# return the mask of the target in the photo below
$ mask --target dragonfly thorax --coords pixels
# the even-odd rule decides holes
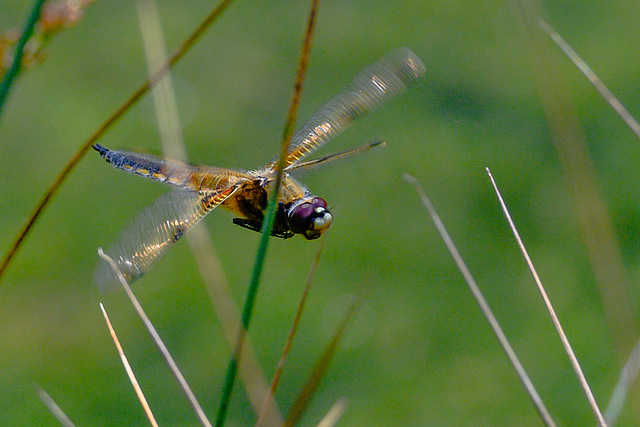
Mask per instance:
[[[223,203],[226,208],[238,214],[242,217],[252,220],[262,221],[267,202],[267,191],[258,179],[254,180],[249,180],[245,181],[237,192]]]

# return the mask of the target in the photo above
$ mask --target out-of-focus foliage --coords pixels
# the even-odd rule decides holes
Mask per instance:
[[[34,33],[25,47],[22,56],[23,71],[43,60],[42,50],[49,39],[61,31],[74,25],[83,17],[84,8],[95,0],[58,0],[45,3],[41,11]],[[7,30],[0,35],[0,78],[2,78],[12,64],[15,57],[16,46],[23,33],[18,27]]]
[[[411,172],[423,183],[554,416],[564,424],[587,425],[594,422],[499,209],[483,168],[490,166],[601,405],[605,405],[620,369],[575,217],[572,201],[533,82],[531,65],[508,5],[500,2],[440,1],[327,1],[321,4],[300,117],[302,121],[379,56],[399,46],[409,46],[427,65],[427,75],[408,92],[357,123],[318,154],[324,154],[383,139],[388,146],[305,174],[300,179],[330,203],[335,220],[277,398],[285,413],[324,346],[350,296],[364,283],[370,291],[303,422],[313,426],[340,396],[349,401],[342,425],[537,425],[537,414],[480,314],[414,192],[400,175]],[[56,195],[0,284],[0,412],[7,425],[57,425],[35,393],[34,382],[46,390],[77,425],[138,425],[146,422],[101,319],[98,302],[103,300],[157,419],[162,425],[192,425],[196,420],[123,294],[101,296],[91,281],[98,246],[110,245],[129,218],[168,189],[115,170],[90,152]],[[19,78],[6,105],[0,133],[0,247],[4,253],[50,181],[82,142],[147,76],[134,4],[124,0],[93,2],[79,23],[48,42],[46,61]],[[238,0],[174,70],[179,112],[190,158],[195,163],[242,168],[260,167],[277,153],[308,7],[304,2]],[[180,243],[134,289],[205,409],[214,415],[229,354],[188,246]],[[557,55],[556,73],[577,113],[622,247],[623,259],[633,285],[640,274],[638,252],[640,213],[640,144],[573,66],[551,45],[544,55]],[[635,49],[640,33],[635,2],[590,2],[544,4],[547,20],[566,38],[638,118],[639,64]],[[261,362],[271,376],[318,243],[297,239],[272,241],[251,332]],[[205,219],[239,303],[245,293],[259,235],[232,225],[230,214],[218,210]],[[161,151],[151,102],[145,98],[100,141],[108,147]],[[205,1],[161,1],[159,5],[169,50],[178,45],[213,5]],[[27,11],[25,1],[0,2],[0,34],[20,25]],[[248,425],[254,420],[241,387],[236,387],[228,425]],[[637,417],[627,408],[621,421],[630,426]],[[630,293],[636,307],[639,295],[634,287]]]

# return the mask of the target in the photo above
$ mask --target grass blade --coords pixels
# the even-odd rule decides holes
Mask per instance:
[[[439,233],[479,306],[515,370],[543,421],[548,426],[555,426],[555,423],[522,365],[510,344],[499,323],[488,304],[476,282],[454,244],[430,200],[427,196],[416,178],[405,173],[403,177],[407,182],[414,186],[422,202],[432,219]]]
[[[150,79],[144,82],[119,108],[114,111],[76,152],[66,165],[62,169],[39,202],[0,263],[0,281],[8,266],[43,211],[62,184],[92,145],[98,141],[111,127],[115,123],[155,85],[156,81],[188,52],[212,23],[222,14],[233,0],[224,0],[213,9],[200,24],[173,54],[167,63]]]
[[[58,421],[62,426],[67,427],[74,427],[74,424],[56,403],[53,399],[45,390],[38,386],[36,386],[36,390],[40,399],[47,407],[52,414]]]
[[[317,268],[324,245],[326,237],[323,237],[313,262],[301,297],[298,306],[293,322],[279,360],[267,395],[264,400],[256,426],[269,425],[265,422],[269,409],[270,404],[277,388],[285,365],[295,336],[299,326],[302,314]]]
[[[342,320],[335,331],[332,339],[325,348],[321,356],[316,363],[312,372],[308,378],[303,388],[299,393],[291,408],[284,426],[291,427],[298,424],[316,390],[329,367],[338,345],[344,334],[348,325],[353,318],[359,305],[362,300],[362,296],[355,296],[347,309]]]
[[[164,37],[156,2],[152,0],[135,0],[149,77],[151,80],[155,75],[159,75],[154,86],[151,91],[156,118],[156,124],[160,134],[160,139],[164,154],[169,158],[184,162],[188,162],[176,104],[176,100],[170,70],[160,73],[164,66],[168,62]]]
[[[98,255],[110,264],[117,276],[131,302],[153,340],[177,381],[180,387],[193,409],[198,419],[203,426],[210,427],[211,425],[196,398],[162,340],[136,298],[126,280],[113,260],[104,253],[101,248],[98,248]]]
[[[8,94],[13,82],[20,72],[25,45],[32,35],[39,18],[45,0],[35,0],[21,36],[16,46],[12,63],[0,84],[0,120],[2,117],[2,112],[8,96]]]
[[[107,313],[102,303],[100,303],[100,307],[108,327],[110,333],[129,379],[148,418],[152,426],[157,427],[158,425],[138,382],[118,339]]]
[[[297,71],[297,75],[291,102],[285,125],[280,158],[278,163],[276,180],[270,196],[263,223],[262,233],[257,252],[251,280],[246,297],[242,315],[242,324],[239,329],[235,351],[229,363],[216,422],[216,426],[220,427],[224,425],[238,367],[247,330],[249,326],[258,289],[262,270],[274,221],[286,157],[294,128],[303,84],[305,78],[312,38],[315,27],[315,21],[319,0],[313,0],[307,22],[306,30]]]
[[[606,424],[599,408],[578,361],[552,305],[525,247],[498,188],[488,167],[487,172],[494,188],[506,218],[528,266],[559,336],[571,363],[575,373],[578,378],[597,421],[598,425],[605,426]]]

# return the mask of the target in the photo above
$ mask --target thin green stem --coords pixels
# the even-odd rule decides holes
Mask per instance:
[[[40,16],[41,10],[43,5],[46,0],[35,0],[35,1],[30,14],[28,18],[21,36],[16,46],[13,61],[10,67],[0,85],[0,117],[1,119],[4,106],[10,89],[13,82],[20,72],[23,54],[27,41],[31,38],[36,24]]]
[[[219,427],[224,425],[233,388],[237,374],[238,366],[248,327],[249,327],[258,290],[261,274],[265,259],[276,210],[277,202],[279,183],[277,181],[277,185],[271,195],[263,224],[262,234],[257,253],[251,280],[245,301],[241,319],[242,323],[239,329],[234,352],[229,364],[225,378],[225,383],[222,394],[220,406],[216,421],[216,426]]]
[[[255,263],[242,314],[242,324],[239,329],[235,350],[228,367],[215,426],[220,427],[224,425],[235,381],[246,334],[249,327],[258,290],[260,279],[277,209],[281,183],[290,141],[294,130],[304,79],[306,75],[313,32],[315,27],[315,21],[319,0],[313,0],[311,6],[301,52],[293,94],[284,128],[281,149],[281,153],[277,167],[276,179],[271,192],[261,230],[262,234],[257,251]]]

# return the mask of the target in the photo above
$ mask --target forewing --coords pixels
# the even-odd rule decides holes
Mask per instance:
[[[237,187],[231,187],[214,192],[174,191],[162,196],[142,211],[138,215],[122,232],[116,244],[106,252],[116,263],[126,279],[130,282],[147,273],[159,258],[163,256],[180,238],[216,207],[236,191]],[[94,277],[102,293],[120,289],[120,285],[115,274],[107,262],[101,261],[95,270]]]
[[[321,107],[292,137],[290,149],[286,159],[286,166],[292,166],[309,153],[323,145],[346,129],[353,120],[371,111],[384,102],[405,90],[408,86],[425,72],[425,67],[421,60],[410,50],[406,48],[400,48],[383,57],[356,76],[349,86]]]

